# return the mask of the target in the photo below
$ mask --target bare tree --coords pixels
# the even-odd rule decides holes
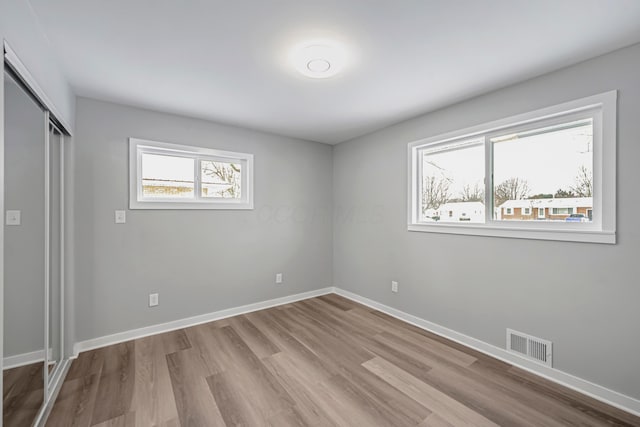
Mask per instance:
[[[475,201],[484,202],[484,188],[477,183],[473,187],[469,184],[465,185],[460,192],[460,201],[465,202],[473,202]]]
[[[504,181],[494,188],[495,207],[502,205],[506,200],[518,200],[527,198],[530,189],[527,181],[524,179],[513,177]]]
[[[218,179],[219,183],[230,185],[228,187],[217,192],[216,196],[221,197],[225,197],[225,196],[233,198],[237,197],[240,193],[240,184],[241,170],[239,165],[231,163],[227,163],[208,161],[202,161],[202,173],[207,176]]]
[[[583,165],[579,168],[577,175],[575,179],[575,186],[571,187],[571,192],[575,194],[576,197],[593,197],[593,175],[591,171]]]
[[[443,204],[449,201],[451,194],[450,192],[451,180],[445,177],[428,176],[423,178],[422,199],[422,205],[423,213],[429,209],[436,209]]]

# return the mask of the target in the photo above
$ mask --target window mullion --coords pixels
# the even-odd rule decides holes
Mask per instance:
[[[493,148],[489,138],[486,134],[484,137],[485,161],[485,192],[484,196],[485,214],[485,224],[490,224],[493,220],[494,205],[493,198]]]
[[[194,192],[195,192],[194,196],[195,200],[200,200],[202,199],[201,194],[202,194],[201,189],[201,181],[200,177],[201,165],[201,160],[199,157],[195,157],[197,158],[194,158]]]

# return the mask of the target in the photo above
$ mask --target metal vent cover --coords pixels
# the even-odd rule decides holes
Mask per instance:
[[[514,353],[526,358],[543,364],[552,368],[552,342],[527,334],[516,331],[511,329],[507,329],[507,351]]]

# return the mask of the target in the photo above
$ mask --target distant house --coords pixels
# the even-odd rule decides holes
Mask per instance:
[[[442,205],[436,209],[430,209],[425,214],[427,217],[440,222],[484,222],[484,204],[481,202],[450,202]]]
[[[590,219],[592,218],[593,206],[593,200],[590,196],[580,198],[559,198],[537,199],[508,200],[498,207],[497,212],[497,219],[506,220],[552,220],[563,221],[569,216],[573,214],[581,214]]]

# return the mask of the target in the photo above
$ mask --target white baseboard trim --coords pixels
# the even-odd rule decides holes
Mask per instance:
[[[80,352],[86,351],[157,334],[171,331],[226,318],[259,310],[269,308],[323,295],[329,294],[334,292],[333,286],[321,289],[273,299],[218,311],[150,326],[140,328],[75,343],[73,348],[74,354],[71,358],[76,358]]]
[[[351,292],[335,287],[334,293],[382,312],[418,327],[478,351],[559,384],[640,417],[640,400],[625,395],[559,370],[536,363],[520,357],[501,348],[407,313]]]
[[[4,357],[2,366],[4,370],[10,369],[35,363],[44,361],[44,350],[38,350],[32,352],[10,356]]]

